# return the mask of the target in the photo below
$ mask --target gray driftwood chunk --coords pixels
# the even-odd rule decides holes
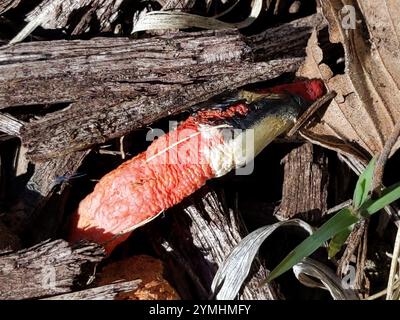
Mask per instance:
[[[94,266],[104,258],[104,249],[97,245],[89,243],[80,243],[71,247],[65,240],[57,240],[51,242],[47,241],[27,249],[22,250],[17,252],[0,254],[0,299],[24,299],[46,297],[71,292],[74,286],[79,282],[85,283],[94,273]],[[85,267],[86,272],[83,272],[83,267]]]

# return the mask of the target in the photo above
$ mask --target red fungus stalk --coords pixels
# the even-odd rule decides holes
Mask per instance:
[[[238,98],[245,98],[248,102],[236,103],[224,108],[202,110],[191,116],[174,130],[162,136],[153,142],[146,151],[127,161],[103,177],[96,185],[93,192],[83,199],[74,215],[69,240],[74,241],[85,239],[105,245],[108,254],[120,243],[126,239],[134,228],[150,220],[165,210],[177,204],[204,185],[209,179],[221,176],[247,163],[275,138],[292,127],[298,116],[305,108],[305,101],[313,101],[323,95],[323,83],[318,80],[309,80],[254,92],[240,91]],[[251,152],[249,152],[248,134],[252,131]]]

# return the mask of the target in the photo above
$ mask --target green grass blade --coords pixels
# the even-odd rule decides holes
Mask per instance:
[[[400,183],[397,183],[383,190],[379,199],[370,199],[364,203],[360,209],[361,213],[364,215],[369,216],[384,208],[384,207],[397,200],[400,199]]]
[[[332,258],[339,252],[349,236],[354,227],[353,225],[352,225],[334,236],[331,240],[328,247],[328,254],[329,258]]]
[[[359,177],[358,181],[357,181],[353,196],[353,204],[354,208],[358,209],[366,200],[368,197],[371,187],[374,174],[374,172],[376,161],[376,157],[374,157],[369,163],[365,170],[362,173]]]
[[[348,208],[344,208],[325,223],[312,235],[306,239],[287,255],[284,259],[269,275],[265,282],[269,282],[287,271],[304,258],[310,255],[322,245],[326,241],[358,221],[358,217]]]

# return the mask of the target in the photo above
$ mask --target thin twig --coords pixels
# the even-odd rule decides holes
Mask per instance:
[[[372,185],[372,189],[375,194],[379,195],[383,184],[383,175],[385,166],[391,154],[392,150],[398,139],[400,135],[400,121],[396,123],[396,124],[391,134],[387,140],[380,154],[376,163]],[[400,228],[398,228],[394,248],[389,277],[388,282],[387,293],[386,300],[393,300],[393,295],[395,276],[398,264],[397,260],[400,254]]]
[[[295,134],[306,122],[313,115],[323,106],[327,103],[331,101],[336,95],[336,91],[331,91],[313,103],[299,118],[296,123],[293,127],[287,134],[289,137]]]
[[[340,273],[344,273],[347,268],[351,258],[355,251],[358,247],[363,237],[364,232],[366,232],[366,229],[368,222],[367,218],[358,222],[355,226],[353,230],[348,238],[347,246],[345,251],[339,263],[338,268],[337,268]]]
[[[372,190],[378,194],[379,194],[379,189],[382,184],[383,175],[385,166],[387,161],[390,156],[392,150],[400,135],[400,120],[395,126],[391,134],[387,140],[377,161],[376,164],[372,186]]]
[[[368,244],[368,233],[369,219],[366,219],[365,228],[362,239],[360,239],[360,243],[358,247],[357,262],[357,266],[355,279],[354,286],[364,289],[359,292],[364,296],[368,293],[370,288],[370,283],[365,273],[365,268],[367,256]]]
[[[393,252],[389,277],[388,282],[386,300],[393,300],[394,296],[393,293],[394,289],[395,277],[398,266],[398,259],[400,255],[400,228],[398,228],[394,247]]]
[[[348,207],[352,204],[352,200],[350,199],[348,200],[343,202],[327,210],[322,216],[329,215],[338,211],[346,207]]]
[[[387,293],[387,289],[385,289],[381,291],[372,295],[365,299],[368,300],[374,300],[379,298],[383,296]],[[400,288],[400,281],[396,281],[396,282],[393,286],[394,289],[396,289]]]
[[[106,150],[100,149],[98,150],[98,154],[104,155],[121,156],[121,159],[123,155],[122,155],[121,151]]]
[[[130,281],[113,283],[99,287],[91,288],[80,291],[73,292],[54,296],[42,299],[43,300],[112,300],[120,293],[124,293],[133,291],[137,290],[142,280],[140,279]]]
[[[121,136],[119,141],[120,143],[120,147],[121,159],[124,160],[126,159],[126,155],[124,147],[124,140],[125,136]]]

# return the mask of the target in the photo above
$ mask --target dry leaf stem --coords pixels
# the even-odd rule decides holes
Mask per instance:
[[[381,187],[382,183],[383,175],[385,166],[393,148],[397,141],[399,136],[400,136],[400,120],[395,126],[391,134],[385,144],[384,148],[383,148],[377,161],[375,170],[372,188],[375,192],[379,193],[378,190]]]
[[[398,228],[394,247],[389,277],[388,282],[386,300],[393,300],[394,296],[393,292],[395,288],[395,281],[399,279],[396,279],[396,272],[398,268],[399,263],[398,260],[400,256],[400,228]]]

